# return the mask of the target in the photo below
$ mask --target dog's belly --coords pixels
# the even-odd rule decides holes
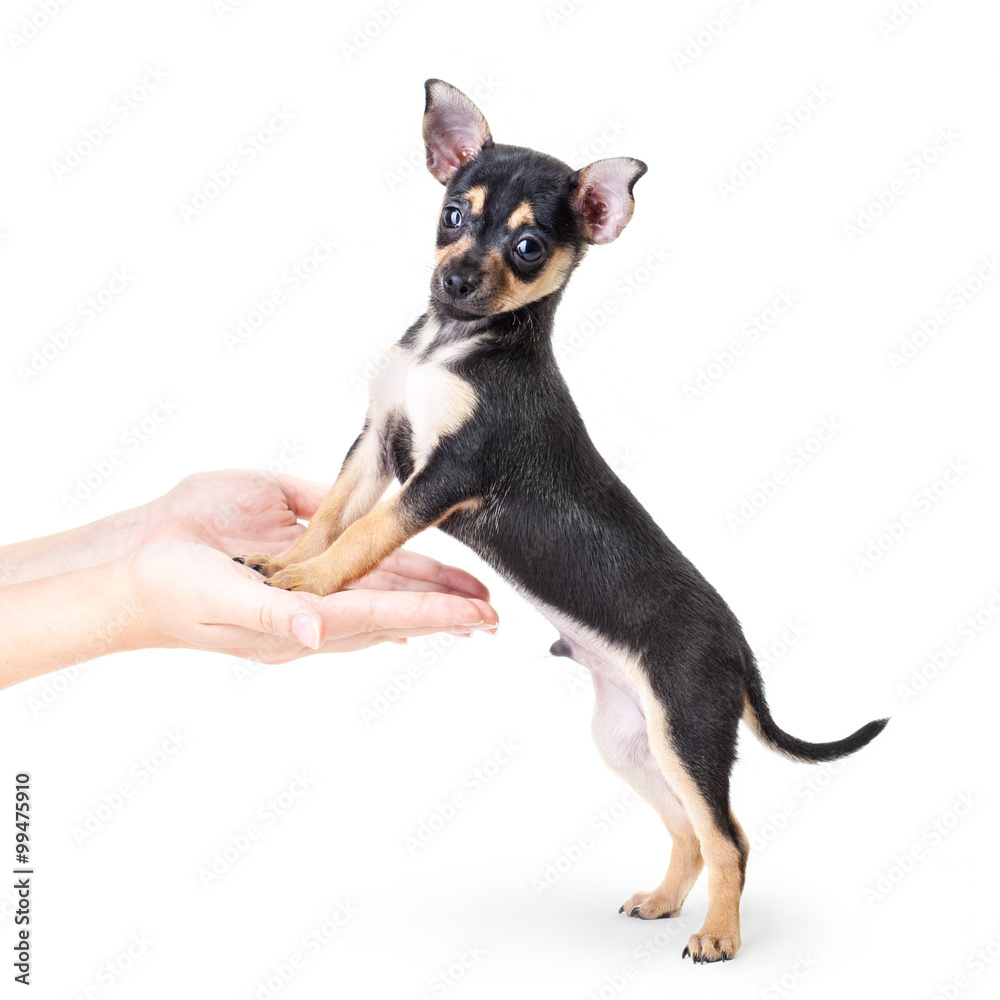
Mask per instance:
[[[642,712],[639,676],[641,669],[638,658],[620,646],[603,638],[592,629],[579,623],[567,615],[526,594],[527,598],[559,632],[559,638],[550,651],[555,655],[566,656],[590,670],[597,688],[604,684],[610,685],[627,695],[633,704]]]

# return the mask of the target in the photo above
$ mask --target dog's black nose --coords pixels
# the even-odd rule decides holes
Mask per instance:
[[[464,299],[473,293],[479,285],[479,278],[473,273],[453,272],[445,276],[443,280],[443,288],[447,294],[456,299]]]

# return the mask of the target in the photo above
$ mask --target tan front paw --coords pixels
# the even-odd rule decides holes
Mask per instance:
[[[703,928],[697,933],[692,935],[682,954],[682,958],[691,957],[693,962],[697,964],[702,964],[720,961],[724,962],[734,957],[740,948],[740,936],[738,930],[715,932]]]
[[[618,913],[626,913],[630,916],[645,919],[654,919],[675,917],[680,914],[683,902],[678,902],[675,897],[662,894],[655,891],[649,892],[639,892],[630,897],[620,909]]]
[[[260,573],[265,577],[269,577],[283,568],[285,564],[282,558],[271,557],[261,554],[240,556],[233,557],[234,561],[246,565],[247,567]]]
[[[274,573],[267,581],[270,585],[281,589],[293,591],[305,591],[320,596],[325,596],[334,592],[337,588],[332,585],[325,575],[312,565],[312,559],[303,562],[292,564]]]

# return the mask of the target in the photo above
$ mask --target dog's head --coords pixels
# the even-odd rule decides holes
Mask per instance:
[[[446,313],[457,318],[480,317],[513,310],[561,290],[590,244],[611,242],[624,230],[635,208],[631,188],[648,168],[638,159],[619,157],[599,160],[577,171],[553,157],[525,148],[494,143],[485,117],[470,99],[448,83],[434,79],[427,81],[423,133],[429,172],[447,188],[438,224],[435,266],[431,282],[432,296]]]

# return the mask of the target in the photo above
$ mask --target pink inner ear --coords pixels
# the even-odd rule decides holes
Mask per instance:
[[[431,105],[425,115],[423,132],[427,153],[427,165],[432,175],[442,183],[446,183],[452,174],[468,161],[476,157],[490,138],[490,132],[487,122],[473,102],[460,92],[446,84],[436,83],[431,93]]]
[[[630,219],[634,202],[629,192],[629,185],[634,181],[637,172],[635,162],[624,158],[611,158],[597,161],[582,169],[573,206],[582,215],[587,236],[590,241],[597,244],[610,242],[616,239]]]
[[[605,182],[599,181],[585,186],[580,209],[585,217],[590,239],[595,243],[603,243],[612,241],[619,235],[627,221],[628,207],[626,190]]]

